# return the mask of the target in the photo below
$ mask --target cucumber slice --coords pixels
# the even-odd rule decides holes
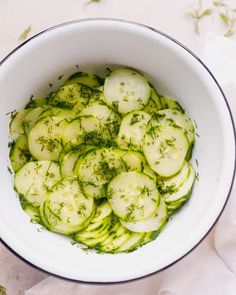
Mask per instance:
[[[150,121],[150,126],[171,126],[178,127],[183,128],[188,139],[190,145],[194,142],[195,134],[194,127],[191,121],[190,120],[183,112],[176,109],[166,109],[164,110],[158,111],[157,113],[153,114],[152,118]]]
[[[146,163],[146,161],[144,157],[140,152],[132,151],[127,151],[122,157],[122,158],[126,165],[128,171],[137,171],[142,172],[144,167]]]
[[[119,227],[120,223],[116,222],[114,225],[114,221],[113,223],[112,220],[108,227],[103,234],[98,237],[85,239],[80,239],[79,241],[86,245],[90,247],[92,247],[99,251],[100,250],[100,246],[103,242],[108,240],[111,234]]]
[[[62,158],[61,165],[61,174],[63,178],[65,178],[71,176],[75,176],[73,171],[74,167],[75,164],[78,158],[81,153],[80,151],[72,151],[68,153]]]
[[[99,205],[97,206],[97,210],[95,215],[93,219],[92,218],[90,226],[91,225],[103,222],[103,220],[112,214],[112,210],[110,205],[108,201],[104,201]]]
[[[185,157],[188,149],[188,141],[183,130],[172,126],[165,126],[155,127],[150,125],[144,139],[143,151],[150,167],[159,175],[165,177],[169,177],[177,173],[181,168],[184,162]]]
[[[100,237],[106,233],[109,225],[110,227],[111,219],[112,209],[107,201],[105,201],[98,205],[96,212],[94,216],[91,220],[89,224],[84,230],[77,233],[76,232],[75,238],[77,241],[87,239]]]
[[[184,182],[176,191],[167,193],[163,195],[164,198],[167,203],[174,202],[183,198],[188,198],[190,194],[194,183],[195,177],[195,172],[190,164],[189,165],[189,170],[190,168],[189,174],[187,178]]]
[[[173,215],[176,211],[177,210],[181,208],[188,199],[189,197],[189,195],[186,196],[178,200],[173,202],[167,203],[168,215],[169,216]]]
[[[28,147],[28,141],[27,136],[23,135],[20,135],[15,142],[12,147],[10,151],[10,158],[12,167],[15,173],[26,163],[30,160],[31,156]]]
[[[126,115],[122,120],[117,140],[117,143],[120,148],[126,149],[130,148],[134,150],[141,150],[145,133],[146,133],[147,125],[151,117],[149,114],[143,111],[133,111]]]
[[[156,105],[156,104],[152,98],[150,97],[148,104],[147,104],[143,110],[145,112],[151,115],[159,110]]]
[[[40,214],[40,217],[42,222],[47,229],[54,232],[66,235],[70,235],[73,234],[79,230],[81,230],[85,227],[86,227],[90,220],[90,218],[89,218],[83,223],[82,224],[73,226],[72,224],[62,222],[57,216],[53,214],[51,210],[48,202],[46,201],[41,205],[39,210]]]
[[[82,242],[87,239],[96,239],[105,235],[106,234],[108,229],[110,225],[110,218],[106,218],[103,223],[102,223],[98,226],[92,230],[88,227],[90,227],[90,225],[83,230],[76,233],[75,235],[75,239]]]
[[[95,91],[91,88],[87,86],[82,84],[77,83],[75,84],[71,84],[60,87],[58,91],[50,98],[49,103],[49,104],[60,108],[67,109],[73,109],[77,111],[81,111],[88,103],[90,99],[93,95]]]
[[[165,203],[163,199],[161,197],[159,205],[152,215],[146,219],[145,220],[137,221],[127,221],[121,220],[121,224],[129,230],[133,232],[137,232],[139,233],[146,232],[159,231],[163,227],[167,220],[168,216],[167,208]]]
[[[88,86],[92,88],[101,86],[103,81],[102,80],[101,78],[96,75],[90,74],[83,72],[79,71],[71,75],[65,83],[65,85],[68,85],[78,83]]]
[[[126,228],[121,225],[120,225],[116,231],[108,236],[110,237],[100,243],[102,244],[99,245],[99,251],[102,252],[108,252],[112,253],[113,252],[128,240],[130,236],[130,234],[126,229]]]
[[[44,108],[42,107],[36,107],[28,112],[25,117],[23,122],[25,134],[28,135],[38,119],[40,115],[44,110]]]
[[[95,103],[89,105],[79,113],[80,116],[87,116],[91,115],[97,118],[101,123],[101,125],[104,130],[106,129],[109,131],[110,135],[111,138],[115,138],[119,132],[119,128],[121,120],[120,115],[115,112],[110,108],[103,103],[99,102],[95,102]]]
[[[61,150],[62,152],[62,147],[61,138],[65,128],[66,122],[59,116],[47,116],[40,119],[32,129],[29,134],[28,138],[30,154],[38,160],[51,160],[58,161]]]
[[[145,174],[138,172],[132,171],[134,172],[124,172],[119,174],[112,179],[108,186],[107,191],[109,201],[114,213],[119,217],[124,220],[129,221],[133,221],[142,220],[148,218],[156,209],[158,205],[159,201],[159,194],[154,181],[149,177]]]
[[[24,210],[30,217],[31,219],[30,221],[34,223],[41,223],[40,215],[39,212],[39,208],[34,207],[29,205],[28,204]]]
[[[25,198],[24,196],[20,195],[19,198],[20,204],[25,213],[26,213],[31,217],[31,221],[35,223],[39,223],[41,222],[39,214],[39,209],[37,207],[33,207]]]
[[[107,147],[114,146],[114,139],[111,135],[110,131],[104,126],[102,122],[95,117],[91,116],[83,116],[68,123],[64,131],[63,138],[63,144],[65,145],[65,149],[68,150],[75,149],[78,145],[83,144],[93,145],[98,146],[103,146]]]
[[[80,229],[82,224],[89,218],[94,214],[95,206],[93,198],[85,197],[81,190],[77,177],[69,177],[62,180],[55,185],[48,194],[47,200],[49,207],[53,214],[59,218],[61,222]]]
[[[48,116],[55,117],[53,116],[58,116],[62,119],[72,119],[76,117],[77,115],[77,113],[75,111],[71,110],[67,110],[55,107],[49,106],[47,106],[43,112],[39,115],[38,120],[44,117]]]
[[[130,252],[134,250],[139,246],[140,246],[143,239],[145,235],[145,233],[133,233],[135,232],[131,233],[129,238],[117,249],[116,248],[116,252]]]
[[[61,171],[62,177],[74,176],[76,175],[74,172],[74,167],[76,162],[81,155],[92,149],[94,149],[94,146],[86,145],[79,145],[77,150],[73,151],[73,150],[69,152],[62,157],[61,164]]]
[[[160,96],[161,104],[161,108],[164,109],[176,109],[182,112],[183,113],[184,113],[184,109],[183,108],[175,99],[165,96]]]
[[[170,192],[176,191],[179,187],[180,186],[184,183],[188,176],[190,171],[190,165],[185,161],[182,168],[181,169],[177,174],[173,176],[168,178],[164,178],[160,177],[158,179],[158,188],[160,193],[163,194]]]
[[[109,76],[105,79],[104,88],[104,95],[106,103],[116,111],[122,114],[125,114],[134,110],[140,110],[144,108],[148,103],[151,93],[151,89],[146,78],[136,71],[131,69],[126,69],[122,68],[111,72]]]
[[[23,195],[28,202],[33,206],[36,207],[45,201],[48,191],[53,185],[59,181],[61,177],[60,172],[60,167],[57,163],[50,161],[37,161],[33,162],[28,162],[15,174],[14,183],[15,190],[20,194],[18,195]]]
[[[151,99],[155,102],[156,106],[157,109],[160,110],[162,109],[161,97],[160,97],[157,92],[153,87],[151,90]]]
[[[126,167],[124,162],[119,156],[117,149],[107,149],[103,148],[101,149],[93,150],[80,158],[77,162],[75,168],[75,172],[78,176],[82,184],[84,192],[87,196],[91,196],[95,198],[101,198],[106,196],[106,185],[114,176],[123,171],[126,171]]]
[[[160,231],[151,231],[153,232],[149,232],[145,233],[145,235],[142,241],[140,246],[144,245],[156,239],[157,237],[160,233]]]
[[[157,176],[155,172],[146,164],[147,165],[144,165],[142,172],[147,175],[156,182],[157,178]]]
[[[25,109],[18,112],[16,112],[11,120],[9,127],[10,129],[10,134],[13,139],[15,139],[19,136],[24,134],[25,133],[24,126],[24,122],[25,116],[32,110],[30,109]]]
[[[104,220],[104,224],[105,222],[108,226],[102,233],[95,237],[89,238],[81,238],[80,236],[78,240],[78,237],[80,233],[79,232],[74,235],[74,239],[90,247],[99,247],[101,243],[109,238],[110,234],[112,234],[120,225],[120,224],[116,218],[113,218],[115,217],[111,215],[110,218]]]
[[[95,102],[91,104],[90,104],[79,113],[80,116],[86,116],[90,115],[95,117],[100,120],[104,122],[110,121],[120,121],[120,115],[112,110],[112,109],[108,107],[108,106],[101,102]]]

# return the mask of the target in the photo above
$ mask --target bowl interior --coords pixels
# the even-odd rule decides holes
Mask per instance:
[[[205,67],[185,49],[171,39],[144,26],[113,20],[89,20],[80,22],[74,22],[51,29],[35,37],[8,57],[0,66],[0,121],[1,129],[0,144],[1,148],[0,161],[0,177],[1,181],[0,196],[1,201],[0,212],[0,232],[2,240],[11,248],[26,260],[39,267],[54,274],[67,278],[91,282],[115,282],[138,278],[162,269],[177,260],[191,250],[206,234],[220,213],[227,198],[233,177],[234,163],[234,136],[231,118],[222,94],[215,81]],[[126,65],[143,71],[160,93],[175,97],[184,107],[187,113],[197,126],[197,137],[192,162],[199,174],[199,181],[196,181],[190,201],[169,222],[159,237],[153,242],[132,253],[113,255],[102,255],[94,253],[86,253],[76,246],[71,246],[71,239],[42,230],[36,225],[29,222],[29,218],[21,209],[13,188],[13,180],[7,169],[10,165],[8,160],[9,118],[6,113],[22,108],[32,94],[36,97],[48,94],[51,90],[48,83],[53,83],[55,88],[63,82],[56,78],[63,74],[63,78],[80,69],[98,73],[104,73],[104,68],[117,65]],[[199,166],[195,165],[197,159]]]

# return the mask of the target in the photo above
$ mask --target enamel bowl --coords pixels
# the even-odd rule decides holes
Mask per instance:
[[[223,92],[214,77],[204,64],[189,50],[167,35],[143,25],[110,19],[91,19],[71,22],[51,28],[35,36],[9,54],[0,64],[0,123],[1,129],[0,144],[1,148],[0,159],[0,235],[3,243],[26,261],[40,269],[52,274],[65,278],[79,281],[104,283],[128,281],[146,276],[162,270],[176,262],[196,247],[210,230],[220,215],[225,205],[232,186],[235,166],[235,150],[234,127],[230,110]],[[65,77],[79,69],[100,73],[107,67],[112,67],[112,65],[125,65],[141,70],[160,93],[175,97],[181,103],[197,126],[196,130],[197,134],[192,163],[199,175],[199,181],[196,181],[190,201],[170,221],[157,239],[134,252],[126,254],[105,254],[87,253],[71,243],[70,239],[41,229],[39,225],[30,223],[30,218],[22,210],[13,188],[13,179],[7,168],[10,164],[8,154],[9,131],[8,126],[10,118],[6,113],[23,108],[32,93],[36,97],[48,94],[51,90],[48,83],[53,83],[54,88],[62,82],[57,79],[61,74]],[[196,165],[195,158],[200,165]]]

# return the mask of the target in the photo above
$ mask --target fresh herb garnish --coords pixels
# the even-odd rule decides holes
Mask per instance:
[[[112,103],[112,108],[116,111],[118,112],[119,102],[118,100],[114,101]]]
[[[225,3],[227,2],[221,1],[213,1],[214,6],[215,6],[220,19],[226,27],[226,31],[224,34],[225,37],[229,37],[233,35],[234,33],[235,26],[236,22],[236,9],[234,8],[230,8],[228,4]]]
[[[62,79],[64,75],[61,75],[56,79],[61,80]]]
[[[25,41],[28,37],[28,36],[32,30],[31,25],[29,25],[20,35],[18,39],[20,41]]]
[[[12,174],[12,171],[10,167],[8,166],[7,165],[7,169],[10,174]]]
[[[128,207],[127,205],[125,219],[130,220],[136,219],[135,218],[135,216],[134,215],[136,211],[140,211],[138,212],[142,215],[144,215],[144,205],[138,206],[137,204],[131,203]]]
[[[131,126],[140,121],[140,117],[139,113],[134,113],[129,124]]]
[[[195,33],[199,34],[200,31],[199,26],[200,21],[204,18],[211,15],[217,15],[221,21],[226,27],[226,31],[224,34],[225,37],[230,37],[234,34],[235,30],[236,18],[236,8],[233,8],[228,5],[225,1],[218,0],[212,1],[212,7],[207,8],[203,8],[202,1],[203,0],[199,0],[196,4],[194,4],[190,12],[186,13],[193,21],[194,29]]]
[[[191,11],[187,13],[188,16],[193,19],[194,32],[198,34],[199,34],[200,31],[199,26],[200,21],[204,18],[211,15],[212,13],[212,9],[210,8],[204,9],[202,4],[202,0],[200,0],[196,3],[198,4],[193,5],[193,7]]]
[[[82,217],[86,217],[86,208],[87,210],[85,203],[81,203],[77,211],[77,214]]]
[[[12,120],[16,114],[17,113],[16,110],[13,110],[13,111],[6,113],[5,116],[11,115],[10,116],[11,121]]]
[[[95,3],[99,3],[103,0],[91,0],[86,3],[88,4]]]

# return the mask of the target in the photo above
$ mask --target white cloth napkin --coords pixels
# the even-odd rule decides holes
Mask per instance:
[[[25,292],[25,295],[106,295],[112,294],[119,295],[223,295],[236,295],[236,184],[223,214],[215,227],[204,241],[189,255],[173,266],[162,272],[148,278],[134,282],[117,285],[94,285],[74,283],[50,277],[40,282],[29,290]],[[234,116],[236,119],[236,42],[221,36],[212,34],[208,34],[203,50],[201,58],[211,70],[224,90]]]

